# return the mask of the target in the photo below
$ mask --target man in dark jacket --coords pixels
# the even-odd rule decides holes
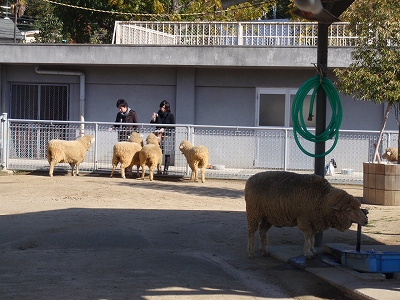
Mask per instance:
[[[118,123],[138,123],[138,119],[137,115],[135,111],[129,108],[128,103],[123,99],[119,99],[116,104],[116,105],[119,110],[118,114],[117,114],[115,122]],[[136,131],[137,130],[137,126],[131,125],[123,125],[125,126],[117,125],[112,126],[119,129],[118,140],[121,141],[127,141],[129,136],[130,135],[132,131]]]

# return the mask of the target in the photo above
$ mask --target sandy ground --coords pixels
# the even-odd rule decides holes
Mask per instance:
[[[75,177],[57,173],[52,179],[45,173],[34,173],[5,176],[0,176],[0,283],[0,298],[5,299],[287,299],[349,299],[343,293],[313,275],[270,257],[264,258],[257,251],[255,260],[248,259],[246,252],[246,219],[243,193],[245,181],[233,180],[208,180],[204,183],[193,183],[187,180],[157,180],[153,181],[121,178],[87,174]],[[379,244],[398,245],[400,241],[400,207],[361,205],[369,210],[369,225],[363,228],[362,244]],[[295,228],[271,228],[269,235],[270,245],[303,245],[303,234]],[[341,233],[331,228],[323,233],[323,243],[345,243],[355,246],[357,225],[353,225],[348,231]],[[362,186],[340,186],[362,201]]]

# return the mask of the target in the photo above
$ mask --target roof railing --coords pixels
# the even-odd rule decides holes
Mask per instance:
[[[317,46],[318,23],[312,22],[272,22],[268,21],[240,22],[173,22],[117,21],[115,25],[113,37],[113,44],[150,45],[174,45],[197,46],[295,46],[301,47],[310,46]],[[336,47],[350,47],[355,46],[355,36],[348,30],[348,23],[344,22],[334,23],[329,26],[329,34],[328,38],[329,46]]]

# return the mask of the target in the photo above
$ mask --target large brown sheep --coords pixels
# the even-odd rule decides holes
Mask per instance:
[[[254,233],[259,230],[262,254],[268,256],[267,248],[268,244],[267,233],[272,226],[280,227],[291,226],[297,226],[304,234],[304,256],[311,258],[317,253],[314,248],[315,234],[329,228],[335,228],[340,231],[346,231],[354,222],[365,226],[369,220],[360,208],[360,202],[345,191],[334,187],[325,178],[312,174],[300,174],[282,171],[268,171],[253,175],[247,181],[245,187],[245,197],[248,226],[247,230],[248,236],[248,256],[254,260]]]

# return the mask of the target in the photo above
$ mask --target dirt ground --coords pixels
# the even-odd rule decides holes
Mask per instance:
[[[75,177],[58,173],[51,179],[45,172],[0,176],[0,294],[2,299],[266,299],[349,299],[347,295],[312,275],[271,257],[263,258],[257,252],[255,261],[248,259],[246,252],[247,243],[245,205],[243,193],[245,181],[237,180],[207,180],[204,184],[191,182],[187,180],[153,180],[121,179],[118,175],[113,178],[103,175],[88,174]],[[369,226],[363,227],[361,243],[396,245],[400,244],[400,207],[361,205],[369,210]],[[295,228],[271,228],[269,235],[270,245],[303,245],[303,234]],[[349,230],[343,233],[331,229],[324,232],[322,242],[355,245],[357,225],[353,225]],[[362,201],[362,186],[339,186]]]

